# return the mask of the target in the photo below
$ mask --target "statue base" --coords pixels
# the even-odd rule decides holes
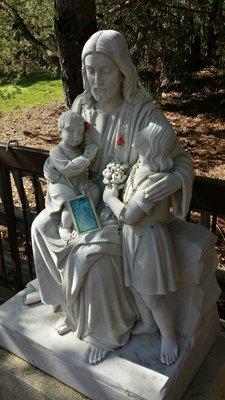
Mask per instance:
[[[128,344],[123,348],[113,352],[102,362],[93,366],[88,364],[82,359],[89,344],[76,338],[72,332],[60,337],[55,331],[54,326],[57,320],[57,315],[52,312],[49,306],[38,303],[34,306],[30,307],[24,305],[25,291],[22,291],[0,307],[0,346],[1,346],[66,384],[94,400],[123,400],[127,399],[150,400],[179,400],[184,393],[216,339],[219,331],[219,320],[215,307],[206,314],[198,335],[194,343],[183,338],[179,338],[180,353],[176,363],[171,366],[163,366],[159,360],[159,351],[160,341],[157,335],[148,335],[132,336]]]

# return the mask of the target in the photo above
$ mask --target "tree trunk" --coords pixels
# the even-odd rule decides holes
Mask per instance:
[[[200,32],[196,32],[190,44],[190,58],[191,64],[193,71],[197,71],[201,69],[202,68],[202,64],[201,45],[201,37]]]
[[[61,70],[61,76],[63,84],[67,105],[70,108],[75,97],[82,91],[81,64],[81,54],[83,46],[87,40],[97,29],[96,20],[95,0],[54,0],[55,16],[54,20],[55,24],[55,31],[59,54]]]
[[[223,16],[222,17],[223,4],[223,0],[213,0],[211,7],[211,12],[208,23],[207,47],[207,54],[208,60],[209,62],[213,61],[216,55],[218,44],[217,42],[219,29],[221,25]]]

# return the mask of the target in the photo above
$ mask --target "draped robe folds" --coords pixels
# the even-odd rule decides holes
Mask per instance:
[[[104,226],[101,230],[83,235],[72,241],[66,246],[58,234],[57,227],[61,215],[50,216],[45,208],[35,220],[32,227],[32,235],[34,255],[36,270],[42,302],[49,304],[61,304],[67,315],[67,319],[76,336],[86,341],[110,350],[123,345],[128,339],[133,326],[140,317],[140,311],[144,319],[145,312],[143,304],[136,305],[129,289],[124,286],[122,251],[121,240],[115,225]],[[124,101],[121,109],[108,114],[96,109],[92,106],[88,107],[82,103],[82,94],[75,99],[72,110],[81,114],[91,125],[88,131],[89,143],[96,143],[100,149],[91,167],[97,183],[101,184],[102,180],[101,173],[108,162],[115,160],[133,165],[138,158],[133,145],[135,134],[150,124],[153,129],[164,130],[165,134],[172,127],[162,113],[151,100],[134,105],[130,105]],[[183,187],[172,196],[173,208],[178,217],[185,216],[188,210],[191,196],[193,177],[193,168],[191,160],[177,142],[174,154],[175,173],[179,174]],[[155,329],[154,321],[147,315],[146,320],[148,324],[147,331]],[[121,136],[125,139],[124,146],[116,146],[116,139]]]

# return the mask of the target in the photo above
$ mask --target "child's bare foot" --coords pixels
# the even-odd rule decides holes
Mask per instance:
[[[104,359],[109,352],[108,350],[89,344],[88,350],[83,358],[86,361],[90,364],[95,364],[100,361]]]
[[[70,242],[68,241],[70,240],[72,235],[70,230],[66,228],[63,228],[60,224],[59,229],[59,234],[61,238],[62,239],[66,242]]]
[[[167,336],[169,337],[163,336],[161,338],[161,350],[160,355],[161,361],[163,364],[170,365],[176,361],[178,354],[178,346],[176,337],[175,335],[173,336]]]

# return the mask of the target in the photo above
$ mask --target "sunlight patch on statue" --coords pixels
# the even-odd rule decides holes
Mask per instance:
[[[77,231],[77,232],[81,234],[84,233],[91,231],[100,229],[100,225],[95,211],[92,203],[89,197],[85,196],[80,196],[68,201],[69,208]]]

